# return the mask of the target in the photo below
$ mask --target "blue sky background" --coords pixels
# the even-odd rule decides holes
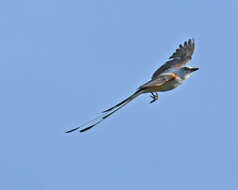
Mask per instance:
[[[238,189],[238,143],[237,102],[238,92],[237,88],[238,2],[234,0],[220,1],[160,1],[94,0],[82,1],[70,0],[66,1],[48,0],[35,1],[10,0],[0,2],[0,113],[1,117],[0,122],[1,129],[0,138],[0,189],[9,190],[26,190],[79,189],[90,190],[95,189],[112,190],[131,189],[196,190],[225,189],[234,190]],[[137,87],[149,80],[153,72],[171,55],[178,45],[193,36],[196,41],[196,49],[190,66],[201,67],[183,85],[172,91],[160,94],[160,101],[149,105],[150,95],[141,96],[122,110],[95,128],[85,133],[64,134],[64,132],[92,118],[101,111],[119,102],[135,91]]]

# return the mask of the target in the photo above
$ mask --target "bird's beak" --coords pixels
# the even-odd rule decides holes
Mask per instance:
[[[192,73],[193,72],[199,70],[199,68],[191,68]]]

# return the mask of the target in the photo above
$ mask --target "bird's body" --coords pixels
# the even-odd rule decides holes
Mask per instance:
[[[190,76],[193,71],[197,70],[197,68],[187,67],[180,67],[182,68],[174,69],[169,69],[168,71],[164,72],[155,78],[141,86],[140,88],[148,87],[149,88],[145,91],[146,93],[151,92],[160,92],[167,91],[171,90],[175,88],[184,82]],[[168,78],[168,81],[162,85],[161,85],[160,81],[162,80],[163,83],[163,78]]]
[[[181,84],[182,84],[183,80],[178,77],[177,78],[168,82],[167,81],[167,85],[165,85],[157,87],[152,87],[147,91],[150,92],[162,92],[169,91],[175,88]]]
[[[162,92],[171,90],[175,88],[179,85],[183,83],[184,80],[183,80],[178,76],[174,73],[172,72],[168,73],[165,73],[162,75],[157,79],[152,80],[146,83],[140,87],[141,89],[145,88],[144,91],[144,93],[155,92]],[[172,76],[171,81],[170,79],[167,83],[166,81],[166,85],[153,85],[154,82],[154,84],[158,82],[159,82],[159,79],[160,81],[162,76],[166,77],[171,75]],[[147,87],[149,88],[146,88]]]
[[[184,82],[194,71],[198,70],[198,68],[186,67],[184,66],[187,62],[191,60],[194,49],[194,40],[190,39],[182,45],[179,45],[179,47],[172,55],[168,61],[158,69],[154,73],[151,80],[139,87],[137,91],[129,97],[124,100],[118,104],[104,111],[102,116],[93,120],[95,122],[89,126],[79,131],[83,132],[93,127],[101,122],[123,107],[130,102],[135,98],[142,94],[147,93],[152,93],[152,99],[151,103],[156,101],[158,98],[157,92],[162,92],[171,90],[175,88]],[[69,133],[75,131],[81,127],[78,127],[73,129],[66,132]],[[88,124],[92,122],[86,123]]]

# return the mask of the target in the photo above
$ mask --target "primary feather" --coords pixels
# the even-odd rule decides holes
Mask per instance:
[[[193,39],[189,39],[189,40],[184,42],[184,45],[179,44],[179,48],[177,48],[175,52],[169,57],[170,60],[168,61],[153,73],[152,78],[153,79],[157,78],[161,73],[165,72],[170,69],[173,68],[179,68],[184,65],[189,61],[191,60],[192,56],[192,55],[194,51],[195,46],[194,41]]]

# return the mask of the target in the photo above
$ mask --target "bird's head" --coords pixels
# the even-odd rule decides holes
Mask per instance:
[[[199,70],[199,68],[187,67],[182,67],[178,69],[177,68],[176,74],[181,78],[184,80],[188,78],[193,72]]]

